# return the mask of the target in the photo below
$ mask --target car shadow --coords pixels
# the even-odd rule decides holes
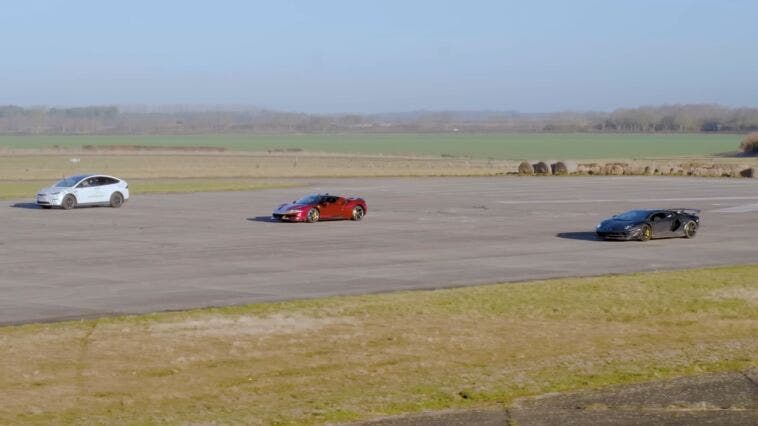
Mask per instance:
[[[40,206],[35,203],[23,202],[25,203],[17,203],[11,204],[11,207],[15,208],[34,209],[42,209]]]
[[[275,223],[280,223],[280,221],[274,219],[270,216],[258,216],[254,217],[250,217],[246,219],[246,220],[254,222]]]
[[[598,238],[595,232],[564,232],[556,234],[556,237],[560,238],[577,240],[590,241],[605,241],[599,238]]]

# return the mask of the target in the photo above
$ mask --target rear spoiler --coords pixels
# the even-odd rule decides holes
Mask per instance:
[[[675,209],[669,209],[678,213],[694,214],[698,214],[702,211],[700,209],[688,208],[679,208]]]

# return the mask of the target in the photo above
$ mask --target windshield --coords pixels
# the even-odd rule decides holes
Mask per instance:
[[[321,196],[317,194],[312,194],[304,197],[300,199],[295,202],[297,204],[318,204],[321,198]]]
[[[85,175],[78,175],[76,176],[71,176],[64,179],[58,182],[53,186],[57,187],[72,187],[78,183],[81,180],[87,176]]]
[[[650,212],[645,210],[632,210],[620,214],[615,216],[614,219],[618,220],[627,221],[638,221],[645,220]]]

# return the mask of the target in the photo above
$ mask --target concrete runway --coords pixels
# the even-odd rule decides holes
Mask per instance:
[[[600,177],[532,178],[503,177],[494,178],[348,179],[311,181],[309,187],[260,191],[136,196],[121,209],[85,208],[69,211],[39,209],[24,201],[5,201],[0,207],[0,324],[9,324],[325,296],[436,288],[498,282],[758,262],[758,180],[645,177]],[[702,209],[702,225],[696,239],[655,240],[647,243],[594,241],[594,226],[603,218],[630,208],[689,207]],[[370,210],[362,222],[322,222],[314,224],[271,223],[268,218],[274,206],[314,191],[363,196]]]

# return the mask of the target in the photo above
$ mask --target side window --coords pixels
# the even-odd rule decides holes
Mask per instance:
[[[110,185],[118,183],[118,180],[108,177],[100,177],[100,184],[103,185]]]
[[[93,181],[94,178],[89,178],[84,180],[77,185],[78,188],[88,188],[94,186]]]
[[[654,222],[658,222],[662,220],[666,215],[665,213],[660,212],[653,214],[651,217],[651,221]]]

